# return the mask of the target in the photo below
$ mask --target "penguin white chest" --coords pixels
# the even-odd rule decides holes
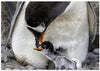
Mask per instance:
[[[21,12],[20,13],[16,22],[16,26],[13,33],[12,38],[12,46],[14,53],[17,58],[17,60],[19,60],[24,63],[25,63],[25,62],[37,67],[38,68],[45,68],[47,64],[48,60],[46,57],[37,51],[33,49],[36,47],[35,44],[35,38],[33,34],[28,30],[25,23],[26,23],[25,20],[25,9],[28,3],[26,2],[23,7]]]
[[[57,17],[48,27],[44,35],[44,41],[49,41],[53,44],[54,48],[54,49],[61,48],[59,47],[66,49],[66,53],[65,54],[70,57],[73,58],[78,59],[81,63],[86,57],[88,47],[89,37],[89,28],[87,18],[87,7],[85,2],[81,2],[77,3],[71,3],[69,7],[71,8],[67,8],[64,13]]]

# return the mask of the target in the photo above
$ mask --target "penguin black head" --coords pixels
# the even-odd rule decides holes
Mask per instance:
[[[26,9],[25,14],[25,19],[27,26],[27,28],[35,35],[36,41],[36,43],[37,49],[39,45],[38,46],[39,40],[43,31],[45,31],[49,24],[58,16],[63,13],[66,8],[69,4],[71,2],[29,2],[29,3]]]

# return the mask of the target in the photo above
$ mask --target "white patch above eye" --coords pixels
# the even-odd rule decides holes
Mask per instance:
[[[39,32],[43,32],[45,29],[46,28],[40,25],[36,27],[33,27],[29,26],[26,24],[27,27]]]

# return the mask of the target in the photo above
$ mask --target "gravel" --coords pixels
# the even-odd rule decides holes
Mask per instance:
[[[16,61],[12,60],[14,61],[3,63],[2,62],[1,68],[2,66],[2,70],[36,70],[36,67],[29,65],[26,66],[22,65]]]
[[[97,48],[93,50],[93,53],[99,55],[99,48]]]
[[[99,57],[99,56],[93,53],[94,52],[89,52],[88,54],[88,58],[89,60],[93,60]]]
[[[12,58],[12,54],[10,57],[10,55],[8,56],[4,54],[6,53],[2,53],[1,61],[2,59],[1,64],[2,71],[3,70],[40,70],[42,69],[37,69],[36,67],[29,65],[27,65],[25,66],[16,61],[16,59],[14,58]],[[95,54],[93,53],[95,52],[88,52],[87,58],[82,64],[83,67],[79,70],[98,70],[99,68],[99,55]],[[50,62],[49,67],[50,70],[54,69],[54,64],[51,63],[53,62]],[[96,47],[93,51],[96,49],[97,49]],[[8,50],[10,50],[9,48]],[[3,49],[2,50],[3,52]],[[9,51],[9,53],[10,53],[10,52]],[[13,57],[14,57],[15,56],[13,56]]]

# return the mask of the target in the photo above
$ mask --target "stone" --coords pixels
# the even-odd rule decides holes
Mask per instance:
[[[50,61],[48,66],[48,70],[54,70],[55,68],[55,66],[53,62],[51,61]]]
[[[93,51],[93,53],[99,55],[99,48],[95,48]]]
[[[88,67],[84,67],[79,69],[77,70],[89,70],[89,68]]]
[[[25,67],[25,69],[30,70],[34,70],[38,69],[34,66],[29,65]]]
[[[11,70],[11,68],[5,68],[5,70]]]
[[[93,54],[95,53],[89,52],[88,55],[87,55],[89,60],[93,60],[97,59],[98,55]]]
[[[8,59],[7,55],[3,54],[1,56],[1,62],[7,62],[8,60]]]

